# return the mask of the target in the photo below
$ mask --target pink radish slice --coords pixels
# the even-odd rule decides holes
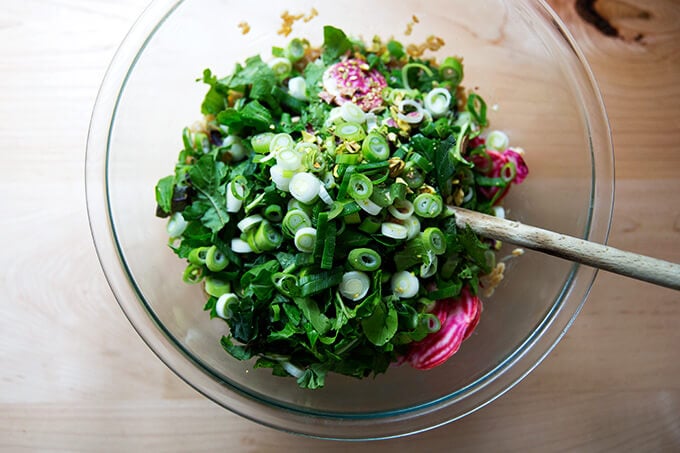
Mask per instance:
[[[412,344],[405,358],[414,368],[424,370],[430,369],[442,364],[456,352],[464,340],[470,336],[479,321],[482,309],[482,304],[478,297],[471,294],[465,287],[458,299],[443,299],[436,302],[432,312],[440,320],[441,326],[440,330],[427,336],[422,340]]]

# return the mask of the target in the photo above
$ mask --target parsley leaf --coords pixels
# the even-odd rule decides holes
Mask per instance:
[[[294,299],[294,301],[301,311],[304,317],[308,320],[319,335],[322,335],[329,331],[331,323],[328,317],[321,312],[316,302],[312,299],[308,297],[299,297]]]
[[[245,346],[239,345],[235,345],[231,340],[231,336],[223,336],[221,340],[221,344],[226,351],[238,360],[247,360],[251,358],[252,354]]]
[[[446,140],[440,141],[433,147],[433,161],[436,171],[435,175],[438,186],[440,189],[443,197],[446,197],[450,195],[452,191],[452,187],[451,180],[454,173],[455,169],[451,153],[449,152],[451,148],[455,143],[455,138],[452,134]]]
[[[337,28],[327,25],[324,28],[324,34],[323,53],[322,57],[325,64],[331,63],[338,59],[353,47],[351,42],[343,31]]]
[[[257,55],[246,60],[246,66],[235,72],[229,83],[229,87],[233,89],[242,89],[247,86],[251,87],[249,95],[252,99],[262,99],[270,95],[276,83],[276,77],[272,69]]]
[[[269,110],[256,100],[253,100],[245,105],[240,111],[234,108],[228,108],[224,110],[217,115],[217,120],[220,124],[228,126],[236,130],[240,130],[245,127],[253,127],[257,132],[261,132],[269,130],[269,126],[273,123],[273,118]]]
[[[192,185],[200,194],[203,199],[207,202],[209,207],[205,211],[201,219],[204,225],[214,233],[218,232],[229,220],[229,216],[226,210],[226,202],[224,185],[222,182],[226,175],[226,169],[224,163],[214,160],[213,156],[209,154],[199,159],[196,163],[189,171],[189,175]]]
[[[391,299],[387,297],[387,301],[381,301],[375,308],[371,316],[363,320],[361,324],[364,332],[369,341],[377,346],[383,346],[393,337],[397,330],[398,324],[398,314]]]
[[[298,385],[302,388],[313,389],[320,388],[324,386],[325,382],[325,378],[328,371],[328,367],[324,364],[315,363],[308,367],[304,372],[297,380]]]
[[[326,67],[320,62],[309,63],[305,68],[303,74],[305,79],[307,92],[308,92],[311,99],[316,98],[321,90],[322,86],[322,80],[323,74],[326,69]]]
[[[225,108],[225,101],[228,90],[227,86],[222,84],[211,72],[210,69],[205,69],[203,73],[203,82],[211,86],[207,93],[201,106],[201,112],[204,114],[217,114]]]
[[[244,273],[240,280],[241,286],[244,290],[244,295],[250,297],[254,297],[258,300],[266,301],[271,298],[275,288],[272,279],[272,275],[279,270],[279,263],[275,260],[271,260],[257,266]]]
[[[173,193],[174,191],[174,176],[170,175],[163,178],[159,180],[155,188],[155,195],[157,204],[161,208],[163,212],[167,213],[171,213]]]

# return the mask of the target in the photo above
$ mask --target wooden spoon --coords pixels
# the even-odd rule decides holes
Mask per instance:
[[[680,291],[680,265],[654,258],[641,255],[543,229],[457,207],[449,207],[454,210],[457,227],[464,227],[468,224],[472,230],[485,237],[510,243],[590,266]]]

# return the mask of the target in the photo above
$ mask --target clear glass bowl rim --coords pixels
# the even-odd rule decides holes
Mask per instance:
[[[137,20],[119,47],[108,69],[99,91],[92,114],[87,143],[85,174],[86,198],[89,223],[98,258],[114,296],[133,327],[149,347],[171,370],[192,387],[221,406],[258,423],[285,431],[314,437],[344,440],[360,440],[392,438],[428,430],[459,419],[494,401],[518,383],[548,355],[573,323],[585,302],[597,273],[595,269],[574,265],[561,293],[546,318],[516,351],[501,364],[466,388],[439,400],[401,411],[353,415],[298,410],[273,404],[219,379],[183,348],[155,317],[129,274],[126,264],[121,255],[109,209],[107,168],[111,127],[115,118],[119,97],[124,91],[126,82],[146,46],[163,23],[184,0],[154,0]],[[592,72],[583,54],[562,21],[544,0],[523,0],[544,11],[558,29],[577,58],[588,79],[597,107],[591,113],[604,129],[602,151],[597,153],[591,148],[593,186],[588,225],[584,234],[585,239],[606,244],[611,223],[614,199],[614,157],[610,129],[602,97]],[[571,301],[568,308],[564,302],[568,297]]]

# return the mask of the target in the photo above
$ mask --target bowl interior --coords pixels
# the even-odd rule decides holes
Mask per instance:
[[[176,5],[147,39],[129,70],[117,98],[108,136],[105,161],[107,202],[114,243],[130,284],[137,290],[137,300],[119,302],[143,306],[149,315],[144,325],[135,325],[140,332],[161,329],[180,354],[198,365],[187,380],[212,379],[227,393],[235,389],[259,403],[296,412],[342,417],[381,417],[463,400],[498,379],[548,330],[563,328],[580,307],[585,293],[571,294],[575,277],[581,271],[568,262],[529,251],[522,257],[509,260],[504,282],[486,302],[478,329],[449,362],[426,373],[401,365],[374,379],[359,380],[329,375],[324,390],[299,390],[293,380],[271,376],[269,370],[252,370],[252,362],[238,362],[224,352],[218,341],[228,328],[221,320],[211,320],[202,309],[204,298],[200,287],[183,284],[181,277],[184,266],[166,245],[165,222],[154,217],[153,187],[159,178],[171,173],[181,142],[181,129],[200,118],[200,105],[207,86],[195,81],[206,67],[225,76],[236,63],[256,53],[269,58],[271,45],[284,45],[292,37],[305,37],[318,46],[322,41],[322,25],[333,24],[353,36],[395,38],[407,43],[421,43],[431,34],[441,37],[447,44],[433,56],[463,55],[465,68],[464,85],[480,93],[487,100],[492,129],[500,129],[509,134],[511,145],[524,148],[531,176],[506,197],[506,210],[511,218],[578,237],[591,237],[593,214],[598,199],[596,155],[609,153],[607,137],[588,72],[540,2],[524,1],[371,2],[370,8],[363,2],[229,2],[221,0],[184,1]],[[283,10],[307,14],[314,6],[320,15],[307,23],[297,21],[289,38],[277,35]],[[605,215],[598,221],[599,235],[606,235],[611,204],[604,200]],[[410,37],[403,34],[413,14],[419,19]],[[243,36],[236,24],[247,20],[252,30]],[[567,311],[566,321],[551,326],[563,309]],[[534,362],[552,345],[552,341],[538,353]],[[588,287],[593,273],[582,275]],[[512,247],[506,246],[500,255],[508,254]]]

